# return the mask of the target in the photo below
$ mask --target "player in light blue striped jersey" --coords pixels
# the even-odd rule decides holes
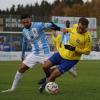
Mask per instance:
[[[31,21],[31,17],[27,15],[22,15],[21,18],[21,23],[23,26],[24,27],[23,30],[22,37],[23,35],[22,44],[22,63],[17,72],[14,78],[13,84],[12,85],[10,89],[2,91],[3,92],[11,92],[15,90],[19,82],[19,81],[22,77],[25,71],[26,72],[29,68],[33,68],[34,66],[37,62],[41,63],[45,63],[44,62],[50,55],[50,48],[49,48],[46,36],[44,32],[45,29],[49,28],[55,30],[60,30],[60,28],[56,26],[52,23],[47,23],[37,22],[33,22]],[[30,54],[28,54],[25,58],[25,52],[26,50],[28,41],[31,44],[32,50]]]

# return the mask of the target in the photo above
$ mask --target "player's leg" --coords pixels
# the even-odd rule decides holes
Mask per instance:
[[[70,75],[74,76],[72,77],[77,77],[76,66],[73,67],[68,71]],[[44,62],[44,65],[46,60],[46,59],[52,55],[44,56],[44,58],[42,54],[43,59],[42,57],[40,61]],[[49,70],[49,74],[45,76],[49,76],[52,71],[57,67],[55,66],[51,67],[47,70]],[[41,79],[38,83],[39,85],[46,81],[46,77],[45,77]]]
[[[49,74],[45,76],[43,78],[39,80],[38,84],[40,85],[44,83],[45,82],[47,77],[46,76],[48,76],[48,78],[53,71],[54,70],[56,69],[56,66],[53,66],[49,68]]]
[[[45,82],[47,77],[49,77],[51,72],[56,68],[56,66],[54,66],[56,63],[59,62],[58,56],[59,56],[57,52],[53,53],[53,55],[50,54],[49,55],[44,55],[44,58],[42,54],[42,59],[41,60],[43,64],[43,69],[46,75],[45,76],[44,78],[41,79],[38,83],[40,85]],[[56,59],[53,61],[53,59]],[[48,58],[50,58],[48,59]],[[49,60],[49,59],[51,59]],[[52,61],[52,63],[51,62]],[[50,60],[51,60],[51,61]]]
[[[22,63],[19,68],[19,69],[16,73],[11,87],[10,89],[2,91],[3,92],[11,92],[15,90],[17,86],[17,85],[22,77],[24,72],[30,68],[28,67],[23,63]]]
[[[49,77],[50,75],[50,67],[54,66],[53,65],[48,59],[47,62],[46,60],[43,66],[43,69],[46,75],[46,77]]]
[[[44,84],[41,85],[40,93],[41,91],[42,93],[44,89],[46,84],[47,83],[50,82],[55,81],[55,79],[65,72],[67,71],[75,65],[78,61],[73,61],[62,59],[60,56],[60,60],[58,64],[59,64],[59,66],[53,70],[53,71],[47,79],[46,83],[44,83]]]
[[[48,54],[41,53],[40,57],[38,58],[40,59],[39,62],[40,63],[44,64],[42,65],[44,66],[48,66],[48,63],[49,65],[48,58],[52,56],[51,55],[50,53]],[[40,85],[46,81],[46,77],[48,77],[50,74],[50,67],[49,69],[48,67],[48,72],[46,72],[46,76],[43,77],[43,78],[39,80],[38,84]],[[51,65],[49,66],[49,67],[53,66]]]
[[[72,60],[74,61],[62,59],[60,65],[57,67],[59,68],[57,68],[52,72],[50,76],[47,80],[47,82],[51,82],[56,80],[55,79],[65,72],[66,72],[73,68],[75,64],[77,64],[78,61],[76,60]]]
[[[52,71],[51,75],[47,78],[47,83],[50,82],[54,82],[57,77],[61,76],[61,73],[58,68],[56,68]]]
[[[44,89],[46,84],[46,80],[50,75],[50,68],[53,64],[49,61],[51,60],[49,60],[45,61],[45,63],[43,65],[43,69],[45,73],[46,77],[40,80],[41,82],[39,89],[40,92],[42,93]]]
[[[10,92],[15,90],[17,86],[23,75],[28,69],[33,67],[36,63],[35,59],[34,61],[34,56],[31,52],[22,63],[20,67],[19,65],[19,68],[15,75],[11,88],[7,90],[1,91],[4,92]]]
[[[44,83],[40,85],[39,90],[41,94],[45,88],[45,87],[48,82],[52,82],[56,80],[55,79],[61,75],[60,70],[59,72],[58,68],[55,68],[47,79]]]
[[[40,85],[39,89],[40,93],[42,93],[45,87],[46,83],[55,81],[55,79],[61,75],[61,72],[57,69],[59,68],[54,68],[51,73],[49,77],[47,77],[46,81]]]
[[[25,71],[29,69],[29,67],[23,63],[22,63],[20,67],[19,68],[19,69],[16,74],[14,78],[14,79],[11,89],[13,91],[16,89],[17,85],[25,72]]]
[[[60,60],[59,57],[60,55],[57,53],[56,53],[54,54],[45,62],[43,66],[42,66],[45,73],[46,74],[46,78],[48,78],[50,76],[53,70],[51,72],[51,69],[50,68],[60,62],[58,61]],[[44,83],[40,84],[40,89],[39,87],[40,92],[44,92],[43,91],[45,87],[46,81]]]
[[[76,76],[78,75],[76,70],[76,66],[72,67],[68,72],[74,77],[78,77]]]

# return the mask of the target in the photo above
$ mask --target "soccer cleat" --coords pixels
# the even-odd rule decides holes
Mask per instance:
[[[70,69],[69,72],[73,77],[77,77],[77,73],[75,68],[74,67]]]
[[[9,89],[1,91],[2,93],[13,92],[15,90],[11,89]]]
[[[39,88],[40,93],[43,93],[44,90],[46,85],[46,81],[45,83],[41,84]]]
[[[44,78],[43,78],[37,83],[40,85],[46,82],[46,77]]]

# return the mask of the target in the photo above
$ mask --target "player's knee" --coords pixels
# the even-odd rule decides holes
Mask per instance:
[[[26,72],[25,71],[29,69],[29,67],[28,67],[24,64],[22,63],[19,68],[19,72],[22,73]]]
[[[45,61],[43,65],[43,69],[47,69],[51,67],[52,65],[52,63],[48,60],[46,61]]]
[[[44,62],[43,69],[48,69],[48,67]]]

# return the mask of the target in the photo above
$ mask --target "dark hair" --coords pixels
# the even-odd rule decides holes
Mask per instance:
[[[70,26],[70,21],[68,20],[66,20],[66,27],[69,28]]]
[[[20,19],[22,20],[23,19],[27,18],[31,18],[30,15],[26,14],[22,14],[24,15],[21,15]]]
[[[86,25],[87,28],[89,23],[88,19],[87,19],[83,17],[81,18],[80,18],[78,23],[81,23],[82,25]]]

